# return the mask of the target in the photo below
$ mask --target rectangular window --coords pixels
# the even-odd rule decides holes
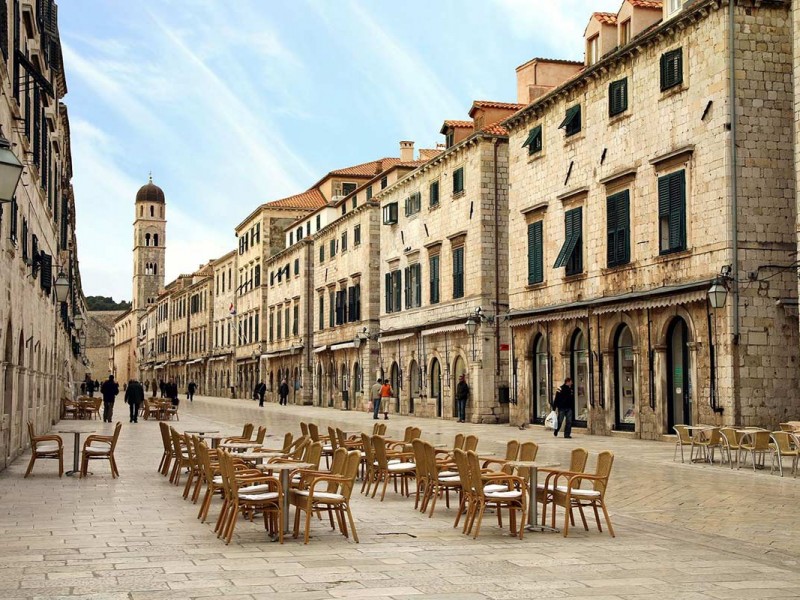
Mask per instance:
[[[421,265],[419,263],[409,266],[409,275],[411,281],[409,285],[410,295],[410,308],[421,307],[421,299],[422,295],[421,288],[422,283],[421,272]]]
[[[361,228],[360,224],[356,225],[355,224],[354,231],[353,240],[354,246],[359,246],[361,242]]]
[[[405,215],[408,216],[420,212],[421,208],[421,194],[417,192],[406,198],[405,203]]]
[[[311,222],[309,221],[307,222],[306,223],[306,236],[310,236],[311,232],[310,230],[311,228]]]
[[[347,196],[356,190],[358,184],[354,183],[343,183],[342,186],[342,194],[343,196]]]
[[[630,42],[632,38],[631,33],[631,19],[628,19],[621,23],[620,27],[619,38],[620,46],[624,46]]]
[[[609,116],[612,117],[620,114],[626,111],[628,107],[627,82],[627,77],[613,82],[609,86]]]
[[[438,304],[440,295],[439,268],[440,259],[439,255],[429,257],[430,285],[430,290],[429,299],[431,304]]]
[[[543,282],[543,221],[537,221],[528,225],[528,284],[533,285]]]
[[[321,227],[321,215],[317,214],[319,215],[316,215],[316,231],[319,231]]]
[[[529,155],[536,154],[542,150],[542,125],[538,125],[531,129],[528,136],[522,146],[523,148],[527,146]]]
[[[628,189],[607,197],[607,266],[612,267],[627,264],[630,260],[630,244],[629,203],[630,193]]]
[[[16,243],[18,234],[18,204],[15,196],[13,197],[11,202],[9,220],[10,218],[10,231],[9,236],[12,242]],[[61,247],[62,249],[66,247],[66,213],[62,213],[62,234]]]
[[[319,246],[319,262],[320,264],[324,262],[325,256],[325,250],[324,245],[322,242]]]
[[[324,316],[325,315],[324,308],[324,294],[319,296],[319,300],[318,303],[319,307],[318,314],[318,329],[322,331],[325,327],[325,323]]]
[[[554,264],[554,268],[566,267],[566,275],[573,275],[582,272],[583,268],[582,261],[582,206],[565,212],[565,241]]]
[[[351,209],[355,209],[357,206],[357,200],[358,196],[354,194],[351,200]]]
[[[460,167],[453,172],[453,194],[458,194],[464,191],[464,168]]]
[[[344,324],[347,320],[346,310],[347,294],[347,290],[340,290],[336,292],[335,300],[336,304],[336,325],[340,325]]]
[[[395,311],[399,311],[402,310],[401,300],[402,286],[402,273],[399,269],[392,272],[392,281],[393,303]]]
[[[254,342],[260,341],[260,314],[256,311],[254,319]]]
[[[567,109],[564,119],[559,126],[560,129],[563,128],[567,137],[574,135],[581,131],[581,104],[577,104]]]
[[[381,190],[385,189],[386,188],[388,184],[388,180],[387,176],[383,176],[385,177],[382,177],[380,182]]]
[[[335,239],[331,239],[329,243],[329,253],[331,257],[335,257],[337,251],[336,244],[337,240]]]
[[[599,57],[599,33],[588,40],[587,41],[586,57],[588,65],[593,65],[598,61]]]
[[[455,299],[464,297],[465,293],[464,286],[464,247],[453,248],[453,298]]]
[[[383,208],[383,225],[389,225],[396,224],[398,220],[398,206],[396,202],[387,204]]]
[[[344,231],[341,235],[341,249],[344,253],[348,248],[348,238],[347,231]]]
[[[660,254],[665,254],[686,249],[686,219],[685,215],[686,187],[685,170],[680,170],[658,178],[658,202],[659,214]]]
[[[360,283],[350,288],[350,292],[352,296],[348,314],[350,322],[357,322],[361,320],[360,291]]]
[[[293,308],[293,315],[292,334],[297,337],[299,328],[299,305],[295,305]]]
[[[260,287],[261,283],[261,269],[260,265],[255,265],[254,270],[254,286],[256,287]]]
[[[366,200],[369,201],[372,199],[372,194],[373,196],[372,190],[372,186],[368,186],[366,190]]]
[[[272,342],[274,338],[274,312],[270,312],[269,317],[269,341]]]
[[[289,338],[290,334],[290,309],[287,305],[284,310],[285,337]]]
[[[660,88],[662,92],[679,85],[683,82],[683,74],[682,47],[662,54],[660,61]]]
[[[289,245],[292,245],[294,242],[294,236],[293,232],[290,232],[289,235]]]
[[[282,337],[282,321],[281,317],[280,308],[279,307],[276,311],[276,323],[277,323],[276,327],[277,331],[276,332],[276,337],[279,341]]]
[[[294,276],[298,276],[300,272],[300,260],[301,259],[297,258],[294,261]]]
[[[439,180],[430,183],[429,194],[429,206],[433,207],[439,205]]]
[[[334,327],[335,325],[336,312],[335,297],[335,292],[331,291],[328,298],[329,304],[329,327]]]

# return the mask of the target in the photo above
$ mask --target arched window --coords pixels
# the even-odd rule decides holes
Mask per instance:
[[[145,236],[145,244],[146,246],[150,246],[150,241],[151,237],[149,233],[146,233]]]
[[[532,360],[533,362],[533,397],[531,418],[531,422],[536,422],[543,423],[549,410],[550,399],[549,372],[549,358],[546,340],[544,336],[540,334],[534,339]]]
[[[573,333],[570,350],[571,352],[571,375],[573,382],[575,405],[574,419],[578,423],[585,426],[588,419],[589,383],[589,357],[587,340],[582,330],[578,329]]]
[[[631,331],[627,325],[623,324],[617,330],[614,342],[615,346],[614,351],[615,361],[614,378],[616,413],[616,429],[621,430],[635,430],[635,411],[634,358],[633,339]]]
[[[143,206],[140,206],[140,216],[143,216]]]
[[[151,205],[149,208],[150,208],[150,216],[153,217],[154,215],[154,206]]]
[[[154,263],[153,266],[153,274],[156,275],[158,274],[158,267],[157,263]]]
[[[154,237],[154,243],[153,245],[157,247],[159,246],[159,236],[158,234],[154,234],[153,239]]]

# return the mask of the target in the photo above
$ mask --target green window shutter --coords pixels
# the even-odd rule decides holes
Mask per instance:
[[[582,254],[582,206],[569,211],[567,215],[571,217],[568,229],[571,233],[570,237],[571,239],[570,250],[568,253],[565,266],[567,275],[571,275],[579,273],[583,271]]]
[[[393,302],[394,311],[398,312],[402,310],[402,272],[398,269],[392,273],[392,282]]]
[[[566,136],[571,136],[581,131],[581,104],[577,104],[567,109],[563,122],[558,126],[565,129]]]
[[[453,298],[460,298],[464,296],[464,280],[463,276],[464,272],[464,247],[460,247],[453,250]]]
[[[609,86],[609,116],[614,116],[622,113],[626,111],[628,107],[627,98],[627,78],[626,78],[612,82]]]
[[[685,171],[681,170],[671,174],[670,185],[670,205],[669,228],[669,244],[671,250],[681,250],[685,248]]]
[[[542,220],[528,225],[528,284],[531,285],[543,282],[543,251]]]
[[[458,193],[464,191],[464,176],[463,167],[462,167],[455,170],[453,174],[453,194]]]
[[[392,299],[393,301],[392,286],[392,277],[391,273],[385,273],[385,312],[389,313],[393,312]]]
[[[663,53],[660,60],[660,73],[661,91],[665,91],[682,83],[683,79],[682,48]]]
[[[431,257],[429,262],[430,266],[430,304],[437,304],[439,301],[439,255]]]
[[[613,266],[617,264],[617,213],[618,195],[616,194],[607,198],[607,266]]]
[[[619,264],[627,264],[630,260],[630,219],[629,215],[630,193],[628,189],[620,193],[620,197],[617,202],[617,222],[616,257]]]
[[[542,150],[542,125],[538,125],[530,130],[529,134],[522,146],[523,147],[527,147],[530,155]]]
[[[417,307],[421,306],[421,300],[422,296],[421,291],[421,266],[422,265],[418,264],[413,267],[414,268],[415,276],[414,281],[415,285],[414,294],[414,306]]]
[[[411,282],[410,271],[409,267],[405,267],[404,270],[405,287],[404,288],[404,304],[406,309],[411,308]]]
[[[581,236],[581,207],[565,212],[565,242],[563,244],[553,268],[559,268],[567,265],[574,253]]]

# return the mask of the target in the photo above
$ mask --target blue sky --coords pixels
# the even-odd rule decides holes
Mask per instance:
[[[66,98],[71,121],[74,182],[78,207],[79,255],[85,294],[131,299],[133,199],[150,172],[167,196],[167,281],[235,247],[233,227],[260,203],[305,190],[328,170],[397,154],[399,140],[414,140],[417,147],[432,147],[442,139],[438,132],[444,118],[464,119],[474,98],[516,102],[515,67],[535,56],[583,59],[582,32],[593,10],[617,11],[622,0],[406,0],[402,2],[330,0],[295,0],[285,2],[261,0],[59,0],[59,20],[69,92]]]

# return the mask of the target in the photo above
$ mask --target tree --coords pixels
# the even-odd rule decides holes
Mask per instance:
[[[88,310],[93,311],[105,311],[126,310],[131,307],[131,303],[123,300],[118,303],[113,300],[113,297],[95,296],[87,296],[86,301]]]

